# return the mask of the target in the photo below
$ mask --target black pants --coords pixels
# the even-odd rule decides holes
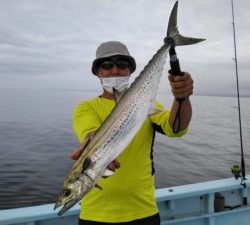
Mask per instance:
[[[115,224],[120,225],[160,225],[160,218],[158,213],[154,215],[149,217],[132,221],[128,222],[114,223],[96,222],[92,221],[84,220],[79,219],[79,225],[117,225]]]

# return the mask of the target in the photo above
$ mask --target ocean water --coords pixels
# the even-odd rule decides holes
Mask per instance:
[[[98,92],[75,90],[12,90],[2,89],[0,93],[0,209],[37,205],[53,202],[61,187],[65,175],[74,162],[69,157],[69,153],[77,146],[78,142],[73,132],[71,124],[72,111],[75,105],[86,98],[97,95]],[[189,133],[181,138],[169,138],[160,134],[156,135],[154,150],[154,160],[156,172],[156,187],[159,188],[225,178],[232,177],[231,170],[232,165],[240,163],[240,144],[237,99],[232,97],[192,96],[193,116]],[[250,153],[250,98],[241,98],[241,104],[243,139],[247,174],[249,173]],[[171,105],[172,97],[161,94],[156,98],[168,107]]]

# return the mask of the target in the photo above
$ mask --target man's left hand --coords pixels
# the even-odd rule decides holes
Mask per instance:
[[[192,79],[190,74],[186,72],[183,72],[185,73],[181,76],[178,76],[170,74],[168,78],[170,82],[170,85],[172,89],[172,92],[175,98],[182,99],[186,99],[191,95],[193,94],[193,79]]]

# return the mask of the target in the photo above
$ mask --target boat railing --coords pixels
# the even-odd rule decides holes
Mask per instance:
[[[250,205],[243,205],[242,202],[243,195],[249,199],[250,195],[250,176],[247,176],[246,184],[246,188],[242,187],[240,180],[236,180],[233,178],[205,182],[180,186],[165,188],[156,190],[156,196],[161,218],[162,225],[168,224],[179,225],[186,224],[199,225],[219,225],[234,224],[249,225],[250,217]],[[80,205],[77,205],[72,208],[62,216],[58,216],[56,211],[53,210],[54,204],[48,204],[44,205],[12,209],[0,210],[0,225],[65,225],[76,225],[80,208]]]

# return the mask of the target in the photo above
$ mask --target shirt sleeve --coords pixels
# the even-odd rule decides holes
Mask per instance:
[[[154,114],[153,113],[150,117],[152,123],[156,130],[170,137],[180,137],[187,133],[188,129],[189,128],[185,128],[185,129],[178,132],[179,133],[174,133],[168,121],[169,121],[170,112],[161,104],[159,102],[155,102],[155,103],[154,107],[159,110],[161,111],[161,112]]]
[[[97,114],[92,107],[91,104],[86,101],[76,106],[76,107],[73,113],[73,129],[77,137],[81,144],[84,140],[85,140],[86,136],[98,129],[100,127],[101,123],[100,119],[99,119]]]

